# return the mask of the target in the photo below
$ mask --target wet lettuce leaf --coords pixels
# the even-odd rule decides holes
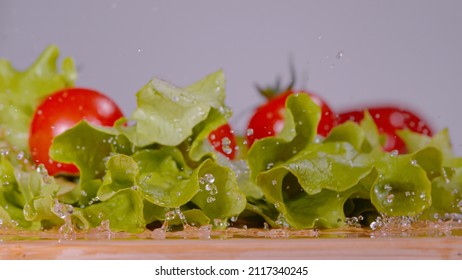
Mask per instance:
[[[222,71],[218,71],[187,87],[178,87],[155,77],[136,93],[138,106],[129,120],[121,120],[113,127],[99,127],[83,121],[54,139],[50,153],[53,160],[74,164],[80,169],[80,176],[69,181],[67,177],[49,177],[45,170],[31,168],[4,150],[27,151],[28,124],[38,102],[53,91],[73,85],[76,75],[72,59],[64,59],[61,74],[55,66],[59,51],[51,45],[30,68],[23,72],[16,71],[6,60],[0,60],[0,129],[2,154],[0,160],[0,226],[34,230],[62,227],[89,229],[98,227],[135,233],[160,225],[174,230],[182,227],[210,225],[217,229],[239,225],[303,228],[332,228],[346,226],[349,215],[365,215],[366,221],[373,221],[376,216],[408,216],[429,219],[460,219],[462,204],[462,158],[454,155],[447,129],[430,138],[405,129],[398,133],[407,145],[408,154],[385,153],[382,149],[384,138],[379,132],[373,119],[367,111],[360,123],[347,122],[336,126],[326,138],[317,137],[317,128],[321,115],[320,109],[307,94],[294,94],[286,100],[284,127],[278,135],[256,141],[250,149],[244,148],[236,160],[232,161],[216,153],[207,140],[210,132],[228,121],[231,113],[225,104],[225,80]]]
[[[377,208],[379,212],[383,213],[389,216],[409,216],[414,217],[420,214],[431,205],[431,184],[426,172],[416,161],[412,155],[393,156],[386,154],[378,160],[374,160],[374,165],[377,169],[380,175],[377,181],[371,189],[370,199],[373,205]]]
[[[31,229],[38,230],[45,226],[52,226],[62,224],[62,219],[53,213],[54,198],[61,187],[55,183],[53,178],[39,172],[35,170],[28,172],[15,168],[13,166],[6,157],[2,157],[0,164],[0,200],[2,223],[12,225],[24,229]]]
[[[120,231],[137,233],[145,231],[146,226],[146,222],[144,218],[143,207],[143,200],[141,196],[137,191],[130,189],[125,189],[119,191],[113,196],[107,200],[97,203],[91,205],[82,209],[75,209],[76,214],[73,214],[73,218],[77,220],[80,227],[86,229],[101,226],[103,221],[108,221],[110,230],[117,232],[122,232]]]
[[[37,106],[45,97],[60,89],[73,86],[77,75],[73,60],[69,57],[63,58],[61,70],[57,68],[57,62],[59,55],[59,51],[56,46],[51,45],[43,52],[33,65],[24,71],[19,71],[14,68],[9,61],[0,58],[0,130],[1,134],[9,144],[12,147],[16,150],[28,152],[28,144],[29,126]]]
[[[222,227],[230,217],[239,215],[246,208],[246,198],[239,188],[233,171],[226,167],[218,165],[210,159],[203,162],[195,171],[193,175],[198,184],[200,189],[191,201],[196,205],[213,221],[215,226]]]
[[[96,178],[100,178],[104,175],[105,167],[105,160],[114,150],[114,146],[120,136],[118,132],[114,129],[93,125],[84,120],[72,128],[55,137],[50,148],[50,157],[56,161],[66,163],[72,163],[76,165],[80,172],[80,180],[83,182]]]
[[[362,166],[354,163],[354,159],[358,153],[352,146],[345,142],[330,142],[323,144],[313,144],[285,163],[261,173],[257,178],[258,185],[262,188],[267,200],[275,205],[289,224],[297,228],[318,227],[338,227],[345,219],[343,212],[344,203],[352,195],[360,191],[359,183],[371,173],[374,168],[370,165]]]
[[[218,71],[209,75],[203,79],[187,87],[181,88],[159,79],[154,78],[137,93],[137,107],[130,119],[135,122],[135,125],[127,128],[121,127],[132,143],[139,147],[144,147],[153,144],[158,144],[168,146],[177,146],[194,135],[194,141],[200,141],[194,145],[194,153],[198,153],[198,149],[211,131],[224,123],[229,116],[230,110],[224,105],[225,95],[225,80],[222,71]],[[203,128],[199,131],[193,131],[199,124]]]
[[[432,137],[413,132],[409,130],[404,130],[399,132],[399,136],[403,139],[409,151],[415,151],[415,159],[427,172],[428,177],[431,181],[431,194],[432,202],[430,207],[424,211],[422,218],[431,219],[455,219],[462,214],[462,158],[455,156],[447,129],[444,129]]]
[[[286,103],[285,118],[283,130],[279,134],[274,137],[268,137],[256,141],[249,150],[247,159],[251,174],[251,178],[255,179],[260,172],[270,169],[275,166],[286,161],[302,150],[308,145],[314,141],[317,134],[317,125],[320,119],[321,110],[311,99],[307,94],[296,94],[288,97]]]
[[[140,170],[137,182],[138,189],[145,199],[154,204],[162,207],[171,208],[177,208],[189,202],[199,190],[198,182],[191,178],[191,170],[187,165],[182,154],[178,149],[170,147],[164,147],[158,150],[143,150],[133,156],[138,165]]]

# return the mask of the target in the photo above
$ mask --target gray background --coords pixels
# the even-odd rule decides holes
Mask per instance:
[[[63,56],[74,56],[80,71],[77,85],[97,89],[109,95],[119,103],[126,114],[130,114],[136,106],[135,93],[154,75],[184,87],[221,67],[227,78],[227,103],[234,111],[232,123],[237,131],[242,131],[253,108],[263,101],[254,89],[255,82],[265,85],[273,82],[278,75],[289,82],[289,58],[293,59],[297,72],[297,87],[307,89],[324,97],[335,111],[341,111],[365,105],[398,104],[422,114],[436,130],[449,127],[455,150],[462,155],[461,101],[462,33],[462,1],[419,1],[415,0],[395,1],[241,1],[52,1],[22,1],[0,0],[0,56],[11,60],[20,70],[30,65],[48,44],[58,44]]]

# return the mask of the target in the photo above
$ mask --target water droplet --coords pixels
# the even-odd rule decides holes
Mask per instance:
[[[215,201],[216,201],[215,197],[211,196],[209,196],[208,198],[207,196],[206,202],[209,203],[209,204],[214,202]]]
[[[36,171],[41,174],[43,174],[48,173],[48,172],[44,164],[39,164],[37,167]]]
[[[205,186],[205,190],[209,192],[211,196],[212,195],[216,195],[218,192],[218,187],[217,189],[216,185],[212,184],[206,184]]]
[[[338,60],[341,59],[344,55],[343,51],[339,51],[336,56],[336,57]]]
[[[9,149],[1,149],[0,152],[1,156],[8,156],[9,152]]]
[[[175,208],[175,210],[174,210],[176,214],[180,220],[183,225],[187,225],[187,222],[186,217],[183,212],[182,212],[180,208]]]
[[[223,228],[227,226],[227,223],[220,219],[217,218],[213,220],[213,224],[217,227],[219,228]]]
[[[442,175],[446,183],[450,183],[450,179],[447,173],[445,168],[443,168],[441,169]]]
[[[165,213],[165,219],[166,221],[170,221],[175,219],[176,215],[175,211],[169,211]]]
[[[387,203],[392,203],[394,199],[394,195],[393,194],[389,194],[387,197]]]
[[[17,160],[21,161],[22,160],[24,159],[25,155],[26,154],[22,151],[20,151],[17,155]]]
[[[361,216],[357,217],[347,217],[345,220],[345,224],[346,222],[347,226],[360,228],[361,226],[360,222],[363,220],[363,217]]]
[[[53,206],[53,212],[58,216],[63,219],[64,219],[73,213],[73,206],[68,204],[64,204],[56,201],[54,205]]]
[[[378,223],[374,221],[370,224],[370,228],[373,230],[377,230],[379,227]]]
[[[223,137],[221,143],[222,145],[222,149],[224,153],[229,155],[230,154],[231,154],[233,150],[231,146],[231,141],[228,137],[224,137],[224,139]]]
[[[210,184],[214,183],[215,179],[214,175],[209,173],[208,173],[203,176],[203,177],[205,181],[206,184]]]

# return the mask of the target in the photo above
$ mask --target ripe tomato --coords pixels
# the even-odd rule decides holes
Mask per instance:
[[[37,164],[43,163],[50,175],[54,175],[62,173],[76,176],[79,172],[76,166],[69,164],[59,163],[52,160],[49,156],[49,150],[54,137],[62,133],[75,125],[79,122],[84,119],[90,123],[105,126],[112,126],[114,122],[123,116],[122,112],[112,99],[94,90],[81,88],[69,88],[54,93],[45,99],[38,107],[35,112],[30,128],[29,146],[33,162]]]
[[[312,99],[321,109],[321,118],[317,130],[318,134],[326,137],[334,125],[335,121],[335,115],[329,106],[317,95],[303,91],[299,91],[287,90],[287,91],[271,99],[266,103],[259,107],[257,109],[251,118],[247,127],[246,140],[249,147],[252,145],[255,140],[274,135],[282,130],[284,122],[284,115],[286,99],[293,94],[308,94]]]
[[[432,131],[429,125],[418,116],[412,112],[402,109],[394,107],[375,107],[367,109],[374,120],[380,133],[386,134],[386,142],[383,148],[386,152],[397,151],[400,153],[406,153],[406,148],[404,142],[396,133],[396,131],[407,128],[415,132],[430,136],[432,135]],[[350,120],[358,123],[364,118],[364,110],[358,110],[356,111],[352,111],[339,114],[336,123],[340,124]]]
[[[234,159],[236,154],[236,149],[237,145],[235,136],[229,124],[224,124],[213,131],[209,134],[208,139],[210,143],[214,148],[217,151],[221,153],[230,159]]]

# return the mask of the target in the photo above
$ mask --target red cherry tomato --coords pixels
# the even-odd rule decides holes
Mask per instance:
[[[237,145],[235,136],[229,124],[224,124],[213,131],[209,134],[208,139],[210,143],[214,148],[217,151],[221,153],[230,159],[234,159],[236,154],[236,149]]]
[[[255,140],[274,135],[281,131],[284,123],[284,115],[286,99],[293,94],[308,94],[312,99],[321,109],[321,118],[317,130],[318,134],[326,137],[334,125],[335,121],[335,115],[329,106],[317,95],[303,91],[296,91],[288,90],[288,91],[269,100],[268,102],[257,108],[250,120],[247,129],[246,138],[249,148]]]
[[[39,105],[34,114],[30,129],[29,146],[33,162],[37,164],[43,163],[49,174],[54,175],[62,173],[73,175],[77,175],[79,171],[76,166],[53,161],[49,156],[49,151],[53,138],[72,127],[82,120],[85,120],[92,124],[106,126],[112,126],[114,122],[123,116],[122,112],[113,100],[106,96],[94,90],[81,88],[69,88],[54,93],[48,97]]]
[[[379,132],[386,135],[386,142],[383,148],[386,152],[397,151],[400,153],[406,153],[406,148],[404,142],[396,133],[396,131],[407,128],[415,132],[430,136],[432,135],[432,130],[429,125],[418,116],[412,112],[403,109],[392,107],[375,107],[367,109],[377,125]],[[358,123],[364,118],[364,110],[358,110],[356,111],[352,111],[339,114],[337,120],[337,125],[348,121],[353,121]]]

